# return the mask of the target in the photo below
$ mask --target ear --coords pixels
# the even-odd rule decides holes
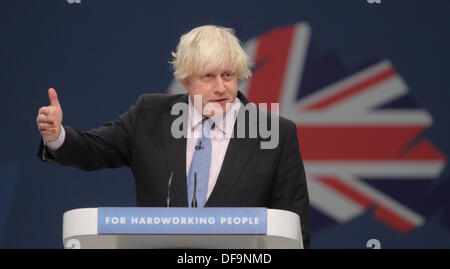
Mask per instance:
[[[187,89],[188,89],[189,83],[189,78],[185,78],[182,82],[181,80],[181,84]]]

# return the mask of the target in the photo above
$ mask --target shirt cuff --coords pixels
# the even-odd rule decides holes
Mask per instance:
[[[62,145],[64,143],[65,137],[65,130],[61,124],[60,132],[56,140],[52,141],[47,141],[44,137],[43,140],[44,145],[46,145],[49,150],[54,151],[58,150]]]

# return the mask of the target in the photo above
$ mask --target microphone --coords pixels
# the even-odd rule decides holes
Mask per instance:
[[[172,180],[174,173],[175,172],[171,171],[168,182],[168,190],[167,195],[166,206],[169,207],[170,207],[170,198],[171,188]]]
[[[193,208],[197,208],[196,190],[197,186],[197,174],[195,171],[194,176],[194,189],[193,196],[191,204],[192,209]]]

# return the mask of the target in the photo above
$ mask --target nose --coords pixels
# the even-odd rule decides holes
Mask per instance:
[[[217,76],[215,82],[215,86],[214,88],[216,93],[221,94],[222,94],[226,91],[225,82],[221,76]]]

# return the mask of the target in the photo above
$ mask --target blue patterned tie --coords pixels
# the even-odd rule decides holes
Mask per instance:
[[[206,118],[202,120],[202,135],[197,141],[193,157],[188,174],[188,202],[190,207],[194,192],[194,174],[197,173],[197,184],[195,194],[196,192],[197,206],[200,207],[204,207],[206,200],[210,170],[211,154],[211,146],[210,133],[213,122],[210,118]]]

